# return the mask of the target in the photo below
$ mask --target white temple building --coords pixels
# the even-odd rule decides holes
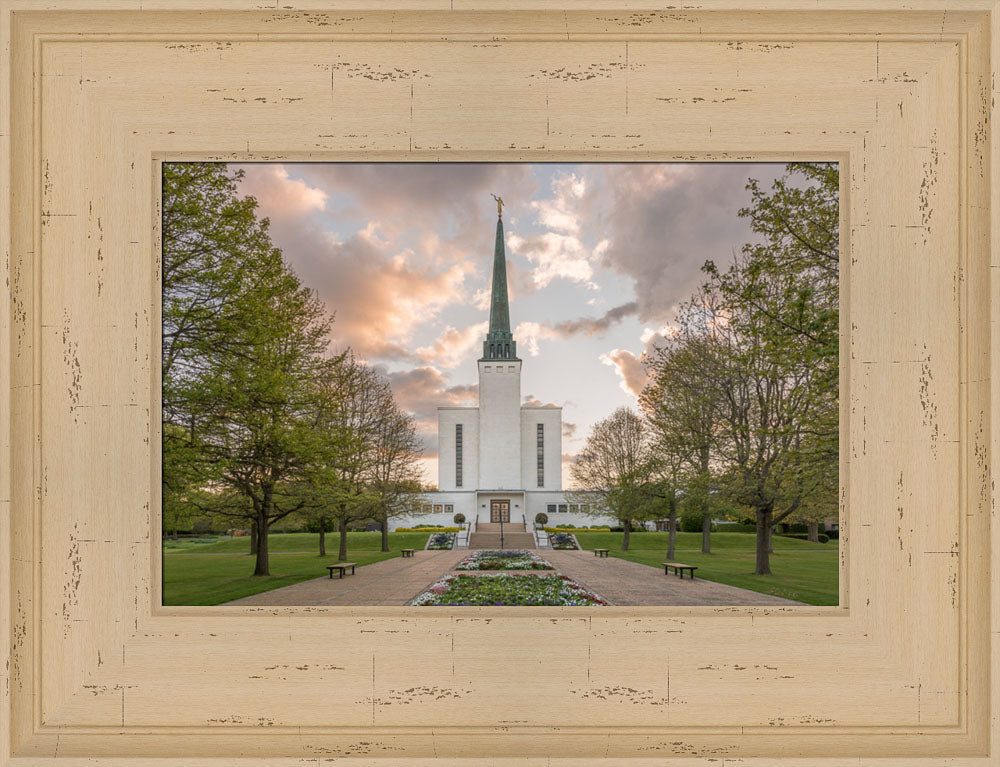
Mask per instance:
[[[546,513],[549,525],[572,524],[578,527],[612,522],[582,513],[580,505],[568,502],[562,490],[562,408],[523,405],[521,391],[522,360],[517,356],[516,342],[511,332],[502,216],[498,216],[493,263],[492,288],[489,328],[478,363],[479,407],[438,407],[438,491],[422,494],[423,503],[412,516],[391,520],[391,529],[419,524],[454,525],[454,516],[460,512],[475,533],[477,523],[523,523],[530,532],[538,512]],[[498,213],[502,213],[502,203],[498,201]]]

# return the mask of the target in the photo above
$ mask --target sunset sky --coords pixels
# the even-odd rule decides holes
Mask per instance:
[[[426,447],[424,465],[427,482],[437,484],[436,406],[476,403],[477,360],[487,325],[496,214],[493,193],[503,196],[512,330],[523,362],[522,397],[563,406],[564,487],[568,485],[567,459],[581,449],[592,425],[620,405],[634,406],[646,374],[638,359],[673,321],[676,309],[702,281],[701,266],[708,258],[724,264],[753,235],[736,211],[750,201],[745,182],[753,176],[767,188],[784,167],[776,164],[365,164],[246,164],[242,191],[258,198],[261,214],[270,218],[273,239],[304,284],[317,292],[335,318],[332,343],[337,350],[348,347],[387,374],[399,403],[413,414]]]

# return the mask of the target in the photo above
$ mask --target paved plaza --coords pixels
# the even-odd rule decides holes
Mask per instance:
[[[788,606],[802,603],[697,578],[693,580],[664,574],[662,570],[615,557],[598,558],[590,551],[567,551],[537,550],[537,554],[554,566],[558,573],[572,578],[613,605],[658,606],[732,606],[755,605]],[[326,576],[250,596],[227,603],[232,605],[277,606],[335,605],[348,606],[405,605],[437,580],[450,572],[470,552],[466,550],[431,551],[423,550],[408,558],[399,557],[359,567],[355,575],[331,579]]]

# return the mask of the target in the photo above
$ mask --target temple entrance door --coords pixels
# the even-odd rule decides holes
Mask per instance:
[[[498,523],[500,522],[509,523],[510,519],[510,500],[491,500],[490,509],[490,519],[491,523]]]

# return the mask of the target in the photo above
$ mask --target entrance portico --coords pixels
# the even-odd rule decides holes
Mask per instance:
[[[505,523],[503,524],[529,522],[525,517],[525,510],[524,491],[509,491],[498,490],[477,493],[477,509],[476,524]]]

